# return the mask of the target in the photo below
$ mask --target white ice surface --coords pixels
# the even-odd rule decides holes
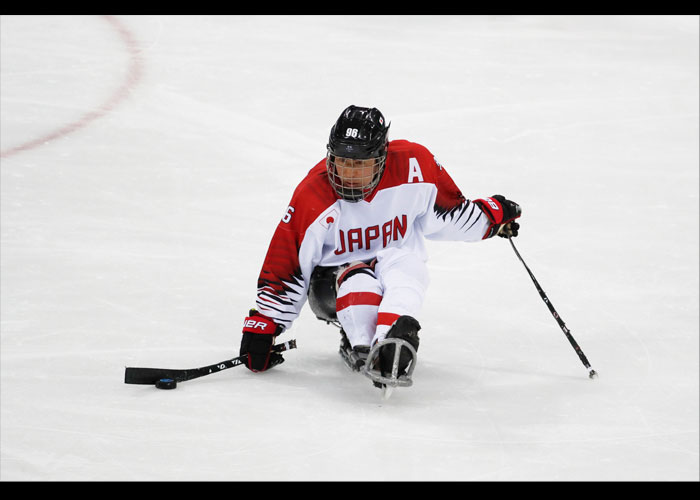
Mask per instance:
[[[635,480],[698,480],[699,321],[698,313],[699,47],[698,16],[256,17],[201,16],[41,17],[1,16],[1,58],[1,444],[0,480],[17,480]],[[328,131],[342,109],[350,104],[378,106],[392,123],[391,135],[427,145],[470,199],[501,193],[523,205],[522,231],[514,242],[601,378],[592,382],[505,239],[470,244],[430,242],[432,280],[422,317],[421,343],[413,388],[397,389],[387,402],[365,377],[351,373],[340,361],[337,330],[315,319],[308,307],[282,340],[298,339],[283,365],[258,376],[241,367],[180,384],[175,392],[123,383],[124,366],[197,367],[238,355],[241,321],[253,303],[257,276],[270,238],[298,181],[324,155]]]

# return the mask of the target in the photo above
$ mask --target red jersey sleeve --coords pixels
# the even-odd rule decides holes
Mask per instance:
[[[306,300],[310,273],[313,269],[314,254],[301,256],[301,251],[305,238],[310,237],[307,233],[307,229],[326,208],[336,202],[336,198],[326,179],[325,159],[313,168],[294,192],[288,208],[273,235],[258,278],[256,307],[261,313],[288,328],[299,314]],[[316,248],[313,244],[306,247]]]

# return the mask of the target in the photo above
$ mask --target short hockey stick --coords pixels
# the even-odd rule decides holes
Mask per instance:
[[[125,374],[125,384],[137,384],[152,385],[161,379],[172,379],[178,382],[187,381],[224,370],[245,363],[248,354],[240,356],[207,366],[190,369],[172,369],[156,368],[134,367],[126,367]],[[282,352],[287,350],[296,348],[296,340],[291,340],[283,343],[274,345],[272,349],[273,352]]]
[[[583,364],[589,371],[589,379],[597,378],[598,374],[591,366],[587,358],[559,315],[527,265],[516,248],[510,236],[508,236],[511,245],[517,256],[524,266],[543,300],[577,354]]]

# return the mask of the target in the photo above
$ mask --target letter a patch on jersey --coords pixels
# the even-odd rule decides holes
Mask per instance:
[[[413,183],[415,178],[420,182],[424,181],[422,173],[417,159],[412,157],[413,158],[409,158],[409,168],[408,183]]]

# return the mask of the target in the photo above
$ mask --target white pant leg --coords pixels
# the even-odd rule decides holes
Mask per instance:
[[[373,274],[359,273],[351,276],[346,280],[342,282],[338,290],[336,302],[336,311],[338,319],[350,342],[351,346],[362,345],[369,345],[377,327],[377,315],[382,296],[382,288],[380,283]]]
[[[422,257],[413,252],[399,248],[389,248],[378,255],[375,272],[383,290],[383,297],[377,312],[378,316],[376,329],[371,345],[384,339],[393,322],[400,316],[409,315],[418,319],[429,283],[429,276],[426,264]]]

